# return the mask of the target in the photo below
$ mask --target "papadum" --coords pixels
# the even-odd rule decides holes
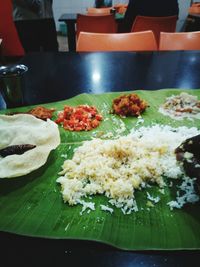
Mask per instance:
[[[37,169],[46,163],[48,157],[50,152],[57,147],[60,143],[60,136],[57,124],[50,120],[45,121],[38,119],[31,115],[23,114],[20,114],[11,116],[4,115],[0,115],[0,150],[9,146],[27,144],[35,145],[36,147],[20,155],[15,154],[4,157],[0,157],[0,178],[10,178],[25,175]]]

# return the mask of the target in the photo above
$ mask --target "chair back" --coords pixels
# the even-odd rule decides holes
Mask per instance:
[[[88,15],[78,14],[77,17],[77,39],[81,31],[87,32],[106,33],[116,33],[117,29],[117,27],[114,15],[113,14],[103,15],[94,16]]]
[[[152,30],[155,36],[155,38],[157,42],[157,44],[159,44],[160,32],[175,32],[176,28],[177,16],[156,17],[142,16],[137,16],[134,22],[132,27],[131,32],[135,32],[142,31]]]
[[[161,32],[160,37],[159,50],[200,50],[200,31],[196,31],[198,32],[183,32],[171,33]]]
[[[81,32],[79,36],[77,44],[77,48],[76,50],[80,52],[103,51],[153,51],[157,50],[157,46],[155,38],[152,31],[144,31],[146,32],[128,33],[115,33],[107,34],[97,33],[93,33]]]
[[[25,53],[20,41],[15,25],[13,21],[12,12],[13,9],[11,0],[7,0],[5,1],[0,1],[0,39],[2,39],[1,50],[2,56],[23,56],[24,54]]]
[[[97,8],[91,7],[92,8],[87,8],[87,13],[90,14],[97,15],[110,14],[111,12],[112,7]]]

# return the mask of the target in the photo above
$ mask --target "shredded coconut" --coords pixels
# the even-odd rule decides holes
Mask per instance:
[[[156,203],[158,203],[160,201],[160,197],[159,196],[155,197],[151,196],[148,191],[147,194],[147,199],[148,199],[153,202]]]
[[[80,200],[77,202],[83,206],[81,211],[80,214],[81,216],[85,210],[88,209],[87,212],[88,214],[91,210],[95,210],[95,203],[91,202],[87,202],[82,200]]]
[[[111,208],[105,205],[100,204],[102,205],[100,205],[101,210],[110,212],[112,214],[114,210]]]
[[[181,208],[187,203],[194,203],[199,201],[199,197],[196,193],[195,195],[194,183],[196,179],[194,178],[184,177],[183,180],[182,184],[179,186],[177,187],[181,190],[177,191],[177,195],[176,200],[171,201],[166,204],[169,205],[170,209],[172,210],[175,208]]]
[[[142,116],[138,116],[137,120],[136,125],[137,126],[144,123],[144,118],[143,120]]]

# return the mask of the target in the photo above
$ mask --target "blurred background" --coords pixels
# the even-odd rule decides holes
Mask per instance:
[[[56,24],[56,28],[58,33],[59,51],[68,51],[68,48],[66,39],[67,31],[66,26],[64,23],[60,23],[58,20],[60,16],[64,13],[85,13],[87,8],[95,5],[95,0],[54,0],[53,2],[53,6],[54,16]],[[188,10],[190,6],[193,1],[189,0],[179,0],[179,19],[177,23],[177,31],[181,31],[184,27],[186,19],[188,14]],[[112,5],[119,4],[117,3],[122,3],[126,4],[130,1],[128,0],[112,0]],[[108,4],[110,4],[111,0],[107,0]]]

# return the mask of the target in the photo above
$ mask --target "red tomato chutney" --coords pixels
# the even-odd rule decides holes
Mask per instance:
[[[99,126],[100,122],[103,118],[98,112],[96,108],[97,107],[85,105],[80,105],[75,107],[69,106],[64,106],[64,110],[60,112],[59,111],[58,118],[54,121],[58,124],[61,124],[65,130],[74,131],[89,131]]]

